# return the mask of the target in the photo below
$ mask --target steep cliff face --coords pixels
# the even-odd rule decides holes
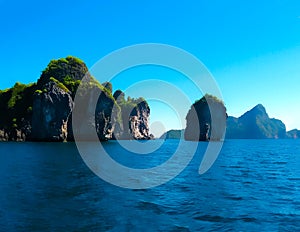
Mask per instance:
[[[113,138],[113,134],[115,127],[116,122],[120,116],[119,107],[117,106],[115,101],[109,92],[102,91],[96,86],[92,85],[85,88],[80,88],[78,93],[81,97],[76,99],[74,111],[70,128],[72,132],[76,132],[76,139],[83,140],[95,140],[94,132],[96,132],[99,139],[103,141],[108,140]]]
[[[152,139],[153,137],[149,132],[149,123],[150,109],[148,105],[145,101],[143,101],[137,104],[137,105],[132,111],[130,115],[129,122],[130,133],[134,139],[143,139],[147,140],[148,139]]]
[[[106,94],[102,92],[97,103],[97,105],[95,115],[97,133],[100,140],[106,140],[113,139],[113,134],[117,126],[116,125],[120,119],[119,120],[120,115],[119,111],[120,111],[119,107],[116,104],[115,100],[111,96]]]
[[[73,109],[73,101],[69,91],[68,92],[64,89],[59,87],[57,83],[50,81],[44,85],[44,92],[40,93],[39,91],[36,92],[33,103],[32,128],[31,140],[40,141],[66,141],[68,134],[68,129],[67,127],[69,119]]]
[[[115,139],[131,139],[144,140],[153,139],[153,135],[149,131],[149,124],[150,108],[147,102],[142,98],[134,99],[129,97],[125,101],[125,96],[123,92],[118,89],[113,95],[116,101],[121,109],[121,114],[122,122],[119,126],[117,123],[118,128],[121,128],[121,133],[115,134]],[[117,128],[116,132],[120,131]]]
[[[277,138],[286,138],[286,128],[282,121],[275,119],[271,119],[268,115],[265,108],[260,104],[259,104],[238,118],[229,117],[227,121],[227,129],[226,138],[237,139],[256,139]]]
[[[46,104],[39,99],[37,99],[37,103],[33,105],[37,110],[45,113],[44,127],[38,130],[53,128],[52,124],[49,120],[49,112],[52,112],[53,116],[52,118],[55,122],[56,128],[52,130],[56,135],[54,140],[58,139],[58,141],[64,140],[73,141],[74,137],[72,127],[72,112],[74,104],[74,98],[79,85],[83,77],[86,77],[86,81],[80,91],[81,97],[86,108],[83,108],[82,114],[88,116],[92,115],[93,118],[89,118],[87,123],[91,124],[95,129],[100,140],[106,140],[111,139],[115,125],[117,115],[112,113],[112,109],[116,103],[111,93],[111,89],[106,88],[95,80],[89,73],[85,63],[78,59],[73,57],[66,57],[68,58],[51,61],[38,80],[37,86],[44,91],[49,82],[55,83],[56,88],[56,95],[54,95],[54,99],[50,96],[48,88],[46,88],[46,93],[41,96],[49,96],[44,101],[50,101],[53,105]],[[96,105],[96,109],[90,109],[90,102],[98,97],[96,93],[100,92],[101,93]],[[81,136],[81,139],[90,140],[90,135],[86,134]],[[49,136],[51,141],[53,136],[50,133],[43,136],[42,141]],[[38,117],[33,117],[33,124],[41,116],[39,114]],[[34,133],[34,139],[39,134]],[[107,82],[106,86],[111,86]],[[60,89],[59,94],[57,90]]]
[[[186,128],[184,132],[184,136],[186,140],[197,141],[220,140],[223,136],[225,132],[226,126],[226,117],[227,119],[226,109],[223,103],[215,97],[207,94],[202,98],[194,103],[188,113],[186,117]]]

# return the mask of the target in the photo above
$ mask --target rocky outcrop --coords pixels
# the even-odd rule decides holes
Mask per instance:
[[[72,121],[70,129],[72,132],[76,132],[76,139],[83,140],[95,140],[99,139],[102,141],[113,139],[113,135],[115,128],[116,123],[120,116],[119,107],[117,106],[115,101],[109,92],[102,91],[96,86],[91,85],[87,89],[83,89],[78,90],[80,91],[79,95],[82,96],[78,99],[76,99],[74,112],[72,116]],[[97,132],[98,138],[94,136],[94,132]]]
[[[96,129],[98,136],[100,140],[106,140],[113,139],[113,135],[116,127],[116,123],[118,122],[119,118],[119,109],[116,105],[115,107],[116,102],[115,102],[114,98],[113,98],[104,92],[102,92],[97,103],[96,110],[95,115],[96,113],[96,119],[95,117],[96,125]]]
[[[217,141],[223,138],[225,132],[226,126],[226,117],[227,119],[226,109],[223,102],[213,96],[207,94],[192,105],[186,117],[186,128],[184,134],[184,139],[192,141],[205,141],[212,140]]]
[[[70,93],[59,87],[57,83],[51,81],[46,84],[42,87],[46,90],[42,93],[36,92],[33,103],[32,128],[32,133],[30,139],[36,141],[66,141],[68,136],[68,121],[73,109],[73,101]]]
[[[300,130],[294,129],[287,132],[287,138],[292,139],[300,139]]]
[[[282,138],[286,138],[286,128],[283,122],[277,119],[273,119],[269,117],[263,105],[259,104],[238,118],[229,117],[227,121],[227,129],[226,138],[235,139],[259,139],[276,138],[274,139]]]
[[[134,139],[140,139],[145,140],[152,139],[153,135],[150,134],[149,129],[149,123],[150,109],[148,105],[145,101],[141,101],[132,111],[130,115],[129,121],[129,125],[130,133]]]
[[[134,99],[129,97],[125,101],[125,94],[121,90],[117,90],[113,95],[114,98],[120,107],[121,111],[122,124],[116,124],[116,129],[114,133],[115,139],[126,139],[147,140],[155,138],[149,131],[149,124],[150,108],[147,102],[142,98]]]
[[[58,82],[62,83],[69,89],[71,93],[75,94],[77,88],[80,82],[85,75],[87,75],[89,79],[90,78],[91,78],[86,65],[83,61],[75,57],[69,56],[68,57],[50,61],[50,62],[46,68],[42,73],[38,81],[37,80],[37,85],[41,90],[43,86],[49,82],[51,78],[55,78]]]
[[[4,91],[0,91],[0,140],[5,141],[9,140],[16,141],[74,141],[72,112],[74,111],[74,101],[75,95],[83,77],[86,77],[85,81],[80,89],[80,94],[83,106],[81,114],[88,117],[86,122],[95,130],[100,140],[119,139],[147,139],[151,138],[149,131],[149,119],[150,109],[146,101],[142,101],[128,97],[126,101],[122,91],[116,91],[114,97],[112,94],[112,85],[108,82],[101,84],[89,74],[88,70],[84,62],[74,57],[70,57],[51,61],[43,72],[36,84],[25,85],[18,83],[12,88]],[[83,134],[79,139],[88,140],[91,138],[88,134]],[[91,102],[95,102],[96,109],[91,109]],[[83,124],[80,120],[77,124]]]

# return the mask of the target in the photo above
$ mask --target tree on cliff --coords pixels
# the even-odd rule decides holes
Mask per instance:
[[[186,117],[186,127],[184,136],[186,140],[195,141],[205,141],[212,140],[217,141],[223,138],[225,132],[226,126],[226,117],[227,119],[226,109],[223,102],[214,96],[207,94],[192,105]]]

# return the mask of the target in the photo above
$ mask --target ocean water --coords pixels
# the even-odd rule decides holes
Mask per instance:
[[[174,179],[160,186],[144,190],[133,190],[120,188],[107,183],[98,177],[89,170],[78,153],[74,143],[0,143],[0,231],[216,231],[300,231],[300,140],[226,140],[217,160],[209,171],[203,175],[198,174],[199,164],[208,143],[200,143],[196,154],[186,169]],[[148,155],[138,155],[125,151],[116,141],[102,143],[106,150],[119,162],[129,166],[142,168],[154,166],[167,160],[177,148],[178,140],[167,140],[159,149]],[[152,141],[153,145],[160,141]]]

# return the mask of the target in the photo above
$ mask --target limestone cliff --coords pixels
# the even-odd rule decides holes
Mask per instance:
[[[100,140],[105,140],[121,138],[128,134],[127,139],[146,139],[150,138],[148,125],[150,110],[146,102],[138,104],[136,99],[128,98],[126,101],[124,97],[122,102],[117,102],[112,94],[112,85],[108,82],[101,84],[89,74],[88,69],[84,62],[74,57],[70,57],[51,61],[43,72],[36,84],[25,85],[18,83],[11,89],[0,91],[0,141],[14,140],[15,141],[73,141],[74,139],[72,128],[72,114],[74,107],[74,97],[83,77],[87,77],[88,81],[81,90],[80,94],[85,102],[87,112],[92,111],[93,118],[89,118],[89,123],[93,126]],[[89,102],[97,97],[96,109],[90,109]],[[131,106],[123,108],[126,112],[121,112],[122,109],[121,105]],[[129,116],[125,116],[130,107]],[[124,133],[124,126],[126,124],[125,130],[129,129]],[[99,97],[95,93],[101,93]]]
[[[122,124],[118,126],[121,128],[122,132],[117,134],[115,132],[115,139],[131,139],[144,140],[153,139],[153,135],[149,131],[149,124],[150,108],[147,102],[142,98],[134,99],[129,97],[125,101],[125,96],[123,92],[118,89],[113,95],[121,109]],[[116,130],[117,133],[120,130]]]
[[[186,117],[186,128],[184,132],[184,136],[186,140],[196,141],[221,140],[225,132],[226,126],[226,117],[227,119],[226,109],[223,102],[213,96],[207,94],[192,105]]]
[[[33,104],[32,127],[32,133],[29,139],[36,141],[67,141],[68,131],[67,125],[73,108],[73,101],[69,91],[67,91],[59,87],[57,83],[50,81],[43,86],[44,92],[37,91],[35,94]]]
[[[136,139],[151,139],[154,137],[150,134],[149,129],[149,121],[150,109],[148,105],[145,101],[140,101],[137,105],[132,111],[130,115],[129,124],[130,132],[133,138]]]

